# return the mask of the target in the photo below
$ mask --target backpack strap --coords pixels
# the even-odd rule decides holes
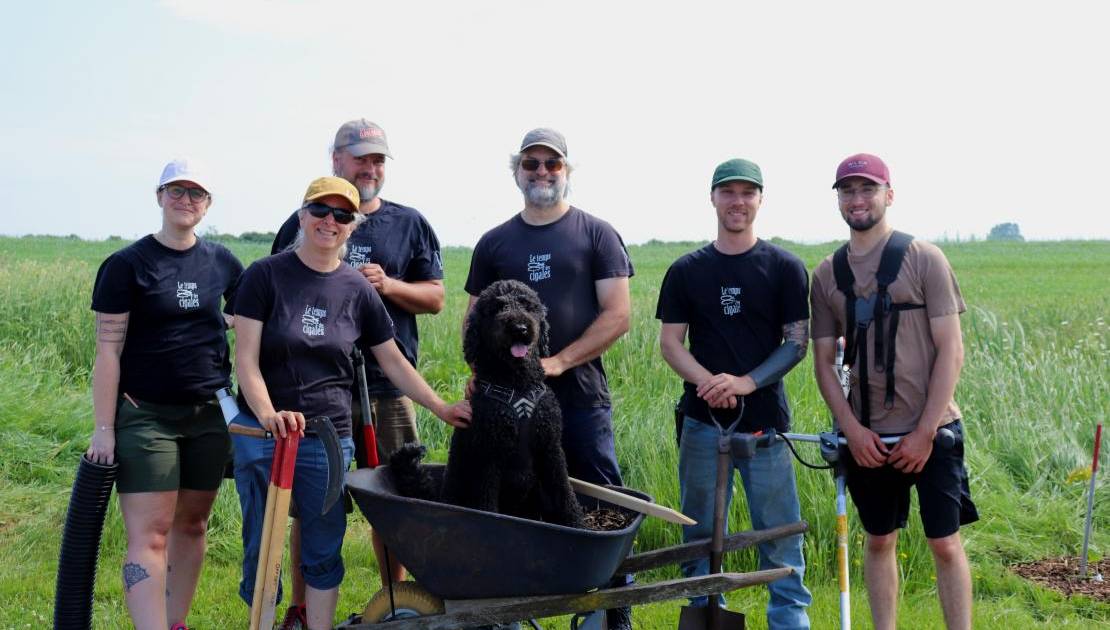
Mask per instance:
[[[855,278],[848,262],[848,250],[849,244],[845,243],[834,252],[833,259],[833,270],[838,290],[845,296],[846,325],[845,330],[845,355],[844,359],[845,365],[851,365],[855,362],[856,350],[856,296],[854,290]]]
[[[924,305],[908,303],[893,304],[888,291],[889,287],[897,278],[909,246],[913,239],[911,235],[895,230],[891,235],[881,254],[879,268],[876,275],[877,288],[874,353],[877,372],[885,372],[886,376],[884,403],[885,408],[890,409],[893,405],[895,384],[894,379],[895,343],[900,311],[924,308]],[[889,320],[884,331],[884,322]]]

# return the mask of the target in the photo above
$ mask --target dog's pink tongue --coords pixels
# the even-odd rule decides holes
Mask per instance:
[[[522,358],[526,356],[528,352],[528,346],[521,344],[513,344],[510,349],[511,355],[517,358]]]

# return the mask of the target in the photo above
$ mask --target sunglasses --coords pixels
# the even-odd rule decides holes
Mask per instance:
[[[324,218],[331,214],[337,224],[348,224],[354,221],[356,217],[354,213],[337,208],[333,208],[321,203],[310,203],[304,207],[314,218]]]
[[[538,170],[541,162],[548,172],[556,173],[562,170],[564,166],[564,161],[560,158],[550,158],[542,161],[535,158],[528,157],[521,160],[520,167],[525,171],[531,172]]]
[[[177,200],[188,194],[190,200],[194,202],[199,202],[209,197],[209,193],[202,188],[192,187],[187,188],[179,185],[170,184],[161,186],[158,190],[159,192],[166,191],[172,199]]]

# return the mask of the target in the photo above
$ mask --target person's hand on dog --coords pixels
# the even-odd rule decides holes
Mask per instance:
[[[470,401],[465,399],[449,406],[444,402],[439,409],[434,411],[435,415],[448,424],[457,428],[469,428],[472,415],[472,411]]]
[[[699,397],[705,400],[710,407],[717,408],[727,408],[731,409],[737,407],[737,397],[749,394],[757,389],[754,380],[748,375],[739,377],[724,373],[719,373],[708,378],[698,385],[696,392]]]
[[[276,411],[271,414],[265,414],[258,419],[260,426],[273,434],[284,438],[292,431],[304,436],[305,419],[303,413],[294,411]]]
[[[545,377],[550,378],[561,376],[566,371],[564,366],[557,356],[552,356],[539,359],[543,368]]]

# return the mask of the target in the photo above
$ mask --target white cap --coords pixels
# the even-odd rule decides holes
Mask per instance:
[[[173,182],[187,180],[199,185],[210,194],[212,193],[208,171],[203,164],[195,160],[184,158],[177,158],[167,163],[163,170],[158,184],[158,188]]]

